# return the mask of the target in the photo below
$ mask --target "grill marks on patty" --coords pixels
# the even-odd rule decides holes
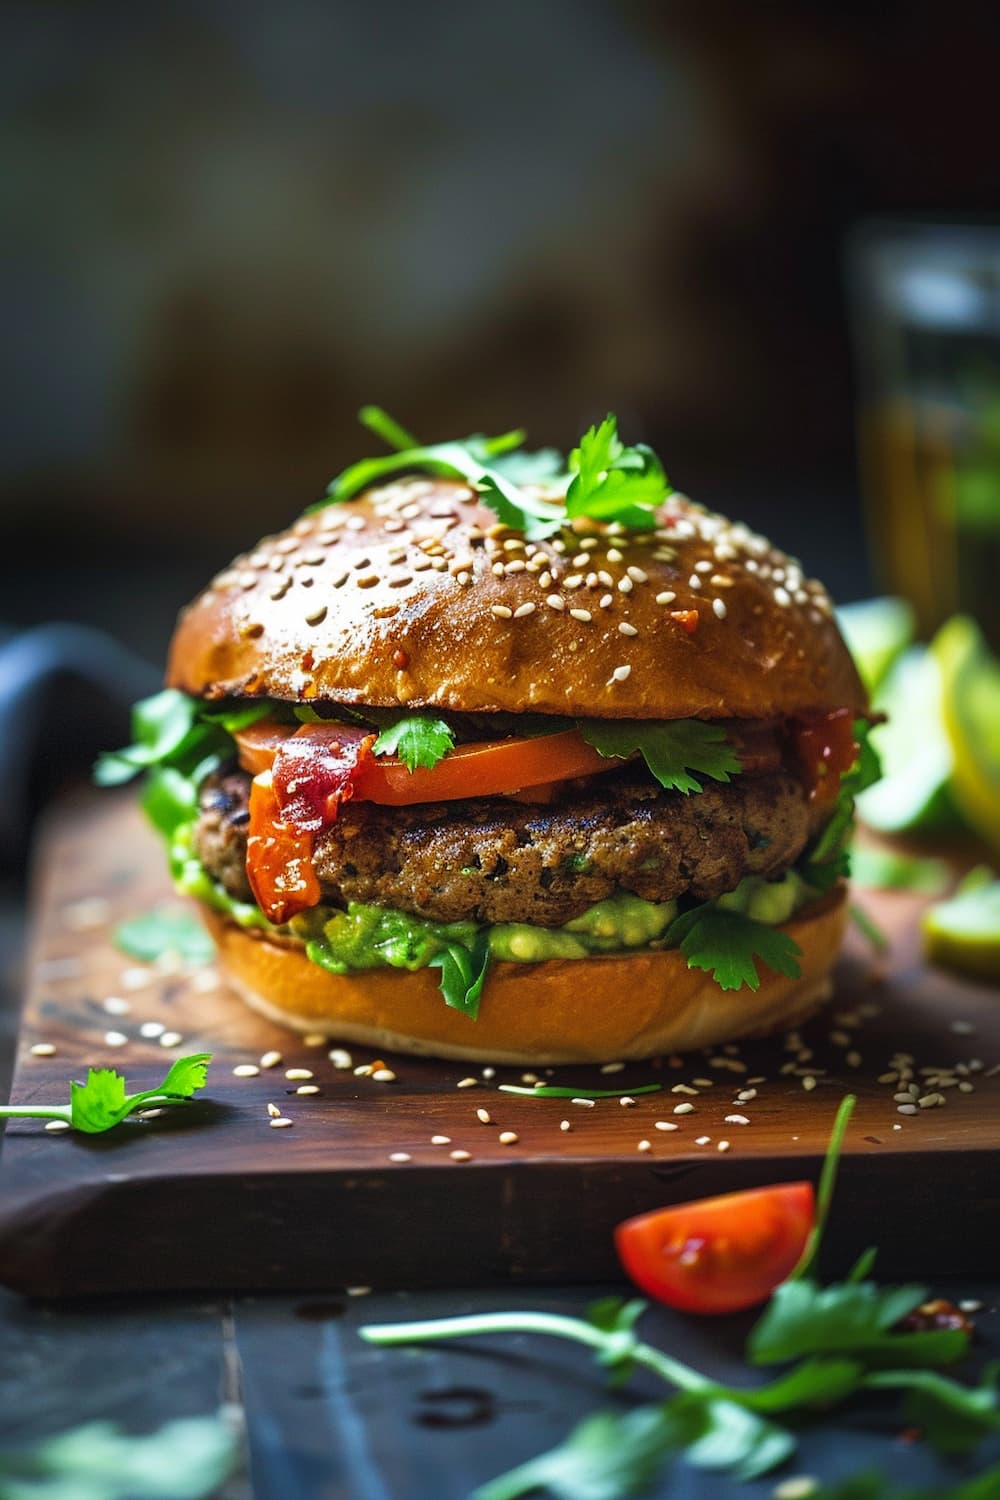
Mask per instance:
[[[781,875],[815,832],[817,817],[799,783],[789,775],[739,776],[726,786],[709,782],[702,793],[688,796],[663,790],[640,771],[625,769],[599,778],[557,803],[534,805],[496,797],[394,808],[359,802],[343,805],[336,823],[316,837],[314,860],[324,903],[337,906],[353,901],[393,907],[438,921],[527,922],[544,926],[561,925],[621,889],[652,901],[668,901],[686,893],[708,900],[734,888],[746,874]],[[209,777],[203,786],[195,842],[202,863],[237,899],[252,900],[245,868],[250,777],[240,770]]]

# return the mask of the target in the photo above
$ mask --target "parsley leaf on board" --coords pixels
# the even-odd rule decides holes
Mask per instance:
[[[203,1053],[176,1059],[159,1087],[132,1094],[125,1093],[125,1080],[113,1069],[89,1069],[86,1083],[70,1082],[70,1106],[0,1106],[0,1118],[34,1118],[63,1121],[84,1133],[95,1134],[111,1129],[138,1109],[183,1104],[198,1090],[204,1086],[211,1054]]]
[[[215,944],[193,912],[180,908],[161,908],[125,919],[114,927],[113,939],[116,946],[131,957],[151,963],[167,953],[177,954],[183,962],[197,964],[210,962],[215,952]]]
[[[801,970],[798,960],[801,950],[796,942],[782,930],[754,920],[741,913],[705,903],[677,917],[667,930],[664,940],[668,946],[679,946],[690,967],[710,971],[722,990],[737,990],[745,985],[754,991],[759,990],[760,980],[755,959],[759,957],[772,971],[792,978],[800,978]]]
[[[400,719],[394,724],[382,730],[372,749],[376,756],[397,755],[411,774],[417,767],[432,768],[455,746],[452,731],[443,720],[422,715],[411,715]]]
[[[232,1424],[219,1415],[173,1419],[151,1433],[128,1435],[110,1422],[94,1421],[44,1439],[29,1448],[0,1454],[0,1497],[12,1500],[130,1500],[139,1493],[149,1500],[198,1500],[213,1495],[234,1470],[239,1460],[240,1439]]]
[[[997,1382],[1000,1371],[1000,1361],[992,1361],[983,1371],[979,1386],[967,1387],[933,1370],[921,1369],[875,1371],[867,1375],[863,1383],[867,1388],[884,1390],[901,1389],[907,1392],[902,1406],[905,1420],[919,1429],[935,1449],[944,1454],[965,1454],[975,1448],[982,1440],[1000,1431]]]
[[[727,782],[742,769],[733,747],[717,724],[695,719],[682,719],[671,721],[641,720],[580,720],[579,727],[584,740],[606,758],[625,758],[637,752],[641,753],[650,772],[665,789],[689,793],[703,791],[702,784],[691,772],[698,772],[720,782]]]
[[[624,1414],[597,1412],[577,1425],[560,1445],[475,1490],[470,1500],[509,1500],[542,1490],[559,1500],[622,1500],[645,1490],[660,1473],[665,1459],[684,1442],[685,1432],[663,1403],[648,1403]]]
[[[772,1364],[815,1354],[838,1352],[860,1355],[869,1364],[887,1359],[897,1366],[947,1364],[960,1357],[968,1348],[967,1336],[960,1330],[932,1330],[907,1333],[892,1331],[895,1325],[926,1300],[926,1288],[916,1285],[883,1288],[870,1281],[837,1283],[824,1287],[807,1278],[783,1282],[776,1290],[747,1342],[748,1357],[754,1364]]]

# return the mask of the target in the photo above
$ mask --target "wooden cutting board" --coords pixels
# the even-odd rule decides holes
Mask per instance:
[[[13,1089],[18,1103],[67,1102],[67,1081],[93,1064],[116,1065],[134,1089],[158,1083],[173,1056],[205,1050],[215,1054],[203,1102],[147,1123],[131,1122],[102,1137],[47,1133],[38,1121],[10,1122],[0,1163],[0,1281],[28,1295],[59,1296],[151,1289],[476,1285],[497,1280],[598,1281],[618,1274],[609,1232],[617,1220],[664,1203],[816,1173],[839,1099],[848,1089],[858,1094],[829,1241],[832,1263],[877,1242],[882,1274],[992,1271],[1000,1262],[1000,993],[926,967],[918,956],[919,899],[893,892],[864,896],[865,907],[893,939],[888,961],[853,935],[837,973],[835,1000],[792,1044],[783,1037],[599,1073],[595,1067],[559,1069],[551,1081],[631,1092],[641,1084],[660,1083],[663,1092],[584,1105],[498,1093],[499,1082],[521,1082],[520,1071],[404,1057],[384,1058],[396,1081],[378,1082],[332,1063],[329,1045],[312,1045],[253,1014],[208,970],[187,972],[137,965],[113,948],[113,923],[172,898],[160,846],[126,795],[81,794],[54,809],[40,843],[26,1005]],[[947,1103],[900,1115],[887,1074],[897,1053],[909,1054],[921,1091],[935,1092],[929,1070],[951,1069],[971,1089],[942,1088]],[[233,1073],[277,1052],[282,1061],[247,1078]],[[147,1033],[151,1023],[182,1037],[171,1050]],[[285,1070],[309,1070],[311,1096]],[[294,1123],[272,1129],[269,1103]],[[376,1061],[370,1050],[354,1048],[354,1067]],[[38,1043],[55,1045],[54,1056],[32,1053]]]

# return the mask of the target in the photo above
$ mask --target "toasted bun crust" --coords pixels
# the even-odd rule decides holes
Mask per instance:
[[[863,708],[866,697],[822,587],[764,539],[675,495],[667,498],[656,533],[611,535],[599,522],[577,520],[574,531],[534,544],[506,529],[465,484],[416,477],[394,483],[345,504],[330,504],[240,558],[181,615],[170,653],[167,683],[197,696],[261,695],[285,700],[443,708],[458,712],[528,712],[611,718],[771,717],[839,707]]]
[[[404,1052],[483,1062],[553,1064],[634,1059],[701,1048],[799,1023],[830,995],[829,975],[849,916],[843,889],[783,926],[802,949],[801,978],[795,981],[763,970],[759,991],[722,992],[709,975],[689,968],[678,950],[523,964],[499,962],[490,971],[477,1021],[446,1006],[439,992],[437,970],[399,971],[385,969],[335,976],[310,962],[301,948],[278,944],[204,907],[203,915],[218,945],[220,966],[235,989],[255,1008],[298,1031],[327,1033],[333,1039]]]

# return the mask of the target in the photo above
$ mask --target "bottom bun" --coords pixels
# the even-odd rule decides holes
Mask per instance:
[[[555,1064],[635,1059],[702,1048],[798,1024],[831,995],[830,971],[836,959],[848,919],[845,888],[798,913],[781,928],[802,948],[800,979],[791,979],[762,968],[760,990],[721,991],[709,974],[689,967],[679,950],[647,951],[525,964],[498,962],[491,967],[476,1021],[446,1005],[440,993],[436,968],[410,972],[387,968],[337,975],[311,963],[303,949],[242,928],[209,908],[201,910],[218,946],[220,967],[235,990],[256,1010],[297,1030],[389,1050],[482,1062]]]

